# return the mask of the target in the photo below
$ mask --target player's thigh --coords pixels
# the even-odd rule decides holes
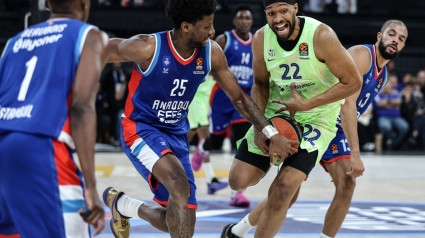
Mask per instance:
[[[248,143],[247,139],[243,139],[240,144],[236,153],[235,158],[233,162],[230,170],[229,179],[230,185],[239,188],[250,186],[256,184],[268,171],[270,167],[269,158],[270,157],[251,152],[248,148]]]
[[[2,186],[3,195],[8,205],[11,216],[14,220],[19,222],[15,224],[22,237],[35,237],[34,234],[38,237],[75,237],[72,232],[68,234],[68,229],[65,229],[65,225],[72,225],[70,229],[82,237],[89,237],[89,230],[88,226],[77,213],[79,209],[85,207],[80,178],[77,174],[69,169],[70,164],[73,163],[72,159],[67,148],[57,148],[57,142],[47,137],[43,137],[22,133],[13,133],[7,141],[2,141],[7,148],[8,159],[7,169],[4,176],[7,180]],[[73,181],[79,181],[78,187],[81,193],[77,194],[74,191]],[[67,191],[67,187],[73,187]],[[61,186],[69,184],[70,186]],[[25,145],[25,149],[21,146]]]

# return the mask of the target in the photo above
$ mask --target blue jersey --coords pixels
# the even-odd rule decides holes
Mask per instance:
[[[236,77],[241,88],[246,89],[251,89],[253,82],[252,55],[252,35],[253,34],[249,33],[249,40],[245,41],[238,37],[235,31],[234,30],[230,31],[225,31],[226,39],[226,44],[224,50],[225,55],[228,62],[229,67]]]
[[[66,123],[65,131],[69,136],[70,130],[68,117],[69,113],[68,109],[71,97],[71,90],[83,45],[88,31],[94,27],[80,21],[68,19],[54,19],[32,26],[10,39],[4,50],[0,63],[0,129],[43,135],[55,138],[59,138]]]
[[[373,101],[380,91],[385,84],[387,79],[387,69],[385,65],[378,73],[378,69],[376,65],[376,54],[374,45],[362,45],[370,51],[371,58],[370,61],[371,62],[369,70],[363,75],[363,84],[359,95],[356,102],[357,114],[358,119],[366,110]],[[341,126],[340,116],[338,116],[338,129],[342,131]]]
[[[170,31],[154,34],[156,41],[156,49],[153,58],[149,67],[144,72],[136,63],[129,84],[129,95],[126,102],[125,111],[125,117],[136,122],[133,132],[123,132],[126,133],[133,133],[142,129],[143,125],[149,125],[169,133],[178,134],[185,134],[189,129],[189,124],[187,118],[188,108],[199,86],[209,72],[211,67],[210,54],[211,48],[209,40],[204,48],[196,48],[192,56],[187,59],[183,59],[175,49],[172,43]]]

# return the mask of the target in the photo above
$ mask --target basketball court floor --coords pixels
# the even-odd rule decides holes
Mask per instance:
[[[366,170],[363,176],[358,179],[352,205],[346,218],[337,236],[343,238],[383,238],[389,237],[396,238],[419,237],[425,238],[425,152],[414,155],[399,155],[389,154],[379,155],[372,153],[362,155]],[[270,184],[276,174],[276,168],[273,168],[257,185],[248,189],[245,194],[251,201],[251,207],[246,209],[232,207],[228,205],[231,189],[227,188],[220,191],[213,195],[208,195],[204,173],[202,169],[195,174],[196,179],[198,203],[197,218],[194,237],[220,237],[221,230],[226,224],[236,222],[252,209],[258,202],[266,196]],[[324,217],[334,193],[334,187],[328,174],[319,165],[314,168],[307,181],[302,184],[301,192],[298,200],[289,211],[284,225],[279,232],[276,237],[319,237],[323,224]],[[152,195],[147,184],[133,167],[123,152],[97,152],[96,157],[96,171],[99,193],[109,186],[113,186],[123,191],[130,196],[152,203]],[[131,219],[131,237],[169,237],[167,233],[160,232],[141,219]],[[226,179],[233,159],[233,154],[227,153],[212,154],[212,161],[217,176]],[[106,227],[98,237],[113,237],[109,225],[111,214],[109,209],[105,206],[106,216]],[[250,232],[246,237],[253,237],[254,233]]]

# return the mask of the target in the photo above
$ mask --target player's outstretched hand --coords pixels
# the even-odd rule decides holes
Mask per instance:
[[[356,156],[352,155],[352,156],[350,159],[351,166],[351,170],[346,172],[346,174],[355,178],[363,175],[363,173],[365,170],[362,160],[361,161],[360,156]]]
[[[95,236],[99,234],[103,229],[105,225],[105,216],[103,206],[100,200],[97,192],[95,188],[86,188],[85,191],[85,198],[86,206],[88,211],[84,212],[85,211],[81,208],[79,212],[82,217],[83,217],[84,221],[90,224],[95,228],[95,232],[94,234]]]
[[[287,138],[279,134],[276,134],[270,138],[269,153],[268,152],[270,159],[270,165],[274,165],[274,158],[279,158],[279,159],[278,163],[280,164],[284,159],[288,157],[289,154],[297,153],[298,151],[297,149],[293,147],[294,144],[298,145],[300,141],[294,140],[290,140]]]
[[[278,103],[283,105],[283,107],[275,111],[275,115],[283,111],[288,111],[290,112],[290,116],[295,122],[294,116],[296,111],[305,111],[309,109],[301,95],[295,90],[295,83],[292,83],[291,86],[292,95],[290,99],[291,100],[286,101],[276,100],[270,100],[271,103]]]

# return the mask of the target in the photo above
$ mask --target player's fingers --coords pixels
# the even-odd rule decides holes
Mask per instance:
[[[285,102],[281,100],[278,100],[274,99],[269,101],[272,103],[277,103],[285,105]]]
[[[291,90],[293,94],[296,93],[295,87],[296,89],[295,84],[293,81],[291,84]]]
[[[287,107],[283,107],[275,111],[275,114],[277,114],[283,111],[285,111],[289,109]]]
[[[293,147],[290,147],[291,154],[297,153],[298,151],[299,150]]]
[[[94,227],[95,229],[94,236],[95,236],[99,234],[100,234],[100,232],[104,229],[105,225],[104,219],[103,218],[99,220],[98,220],[97,224],[96,222]]]

